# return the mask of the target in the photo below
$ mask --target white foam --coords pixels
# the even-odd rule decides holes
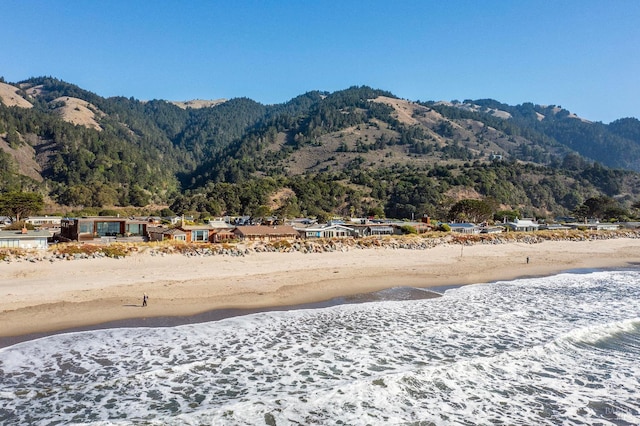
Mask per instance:
[[[54,336],[0,350],[0,408],[0,423],[8,419],[20,423],[42,420],[55,411],[64,423],[128,423],[135,421],[163,424],[260,424],[271,418],[279,424],[335,423],[339,419],[346,424],[428,422],[439,424],[465,421],[515,423],[605,422],[607,412],[637,420],[640,369],[637,365],[639,326],[640,271],[620,271],[573,274],[463,287],[448,291],[439,299],[336,306],[324,309],[263,313],[210,323],[167,328],[117,329]]]

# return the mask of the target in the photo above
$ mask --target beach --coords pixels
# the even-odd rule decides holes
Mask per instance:
[[[546,241],[534,244],[515,242],[502,244],[442,245],[423,250],[379,248],[358,249],[320,253],[251,253],[244,256],[187,256],[179,254],[153,255],[144,252],[118,259],[106,258],[48,262],[13,261],[0,264],[0,337],[28,335],[34,333],[50,333],[120,320],[193,315],[217,309],[254,309],[295,305],[323,301],[338,297],[372,292],[391,287],[419,287],[424,288],[482,283],[532,276],[545,276],[573,269],[626,267],[640,262],[640,239],[617,238],[613,239],[582,241]],[[149,296],[148,306],[142,307],[143,293]]]

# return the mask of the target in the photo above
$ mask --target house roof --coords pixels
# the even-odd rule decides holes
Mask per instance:
[[[539,224],[533,222],[533,220],[529,219],[519,219],[517,218],[512,222],[507,223],[509,226],[517,228],[528,227],[538,228]]]
[[[200,230],[206,230],[210,231],[214,229],[213,227],[207,224],[202,224],[204,225],[183,225],[179,227],[181,229],[185,231]]]
[[[171,228],[161,233],[168,235],[186,235],[186,232],[183,230],[176,228]]]
[[[0,231],[0,239],[24,239],[45,238],[49,238],[50,234],[47,230],[28,230],[25,234],[20,230],[12,230],[6,231]]]
[[[270,235],[277,236],[297,236],[298,232],[291,226],[285,225],[273,226],[251,225],[249,226],[240,226],[235,229],[234,233],[245,236],[266,236]]]
[[[334,229],[339,229],[348,231],[353,232],[354,230],[352,227],[344,225],[336,224],[332,225],[326,224],[321,225],[315,225],[304,227],[295,227],[294,229],[302,231],[317,232],[329,230]]]
[[[374,225],[372,226],[368,226],[367,228],[372,231],[374,230],[376,231],[387,232],[393,232],[393,226],[383,225],[382,226],[378,225]]]

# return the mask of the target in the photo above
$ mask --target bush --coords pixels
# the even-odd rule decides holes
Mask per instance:
[[[269,244],[273,247],[273,248],[277,250],[286,249],[290,249],[292,246],[290,242],[286,240],[281,240],[279,241],[275,241]]]
[[[102,248],[101,251],[105,256],[113,258],[125,257],[129,254],[129,250],[123,245],[117,244],[112,244]]]
[[[100,251],[100,247],[96,245],[88,244],[59,244],[57,247],[57,251],[61,254],[65,255],[84,254],[90,255]]]
[[[14,257],[21,257],[25,255],[25,250],[20,248],[4,248],[0,249],[0,261],[3,261],[9,258]]]
[[[443,223],[437,228],[441,231],[445,232],[449,232],[451,231],[451,227],[447,224],[445,223]]]
[[[402,233],[406,235],[407,234],[418,234],[418,232],[415,227],[414,227],[410,225],[403,225],[401,228]]]
[[[35,229],[33,225],[29,223],[23,222],[25,221],[21,221],[19,222],[15,222],[7,226],[5,226],[4,230],[20,230],[24,228],[25,228],[29,230],[33,230]]]

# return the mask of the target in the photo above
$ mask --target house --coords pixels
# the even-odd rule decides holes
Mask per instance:
[[[296,227],[314,225],[317,223],[317,219],[305,218],[295,218],[290,220],[289,220],[287,224]]]
[[[575,223],[570,225],[579,228],[583,227],[588,229],[592,231],[616,231],[619,227],[616,223],[602,222],[596,220],[594,221],[590,221],[586,223]]]
[[[449,226],[452,232],[460,233],[465,234],[479,234],[483,228],[473,223],[448,223],[447,225]]]
[[[186,238],[186,242],[190,243],[195,242],[215,242],[214,236],[217,230],[208,224],[204,225],[186,225],[178,226],[177,228],[185,233]]]
[[[429,221],[411,222],[406,223],[406,225],[408,225],[412,227],[420,234],[431,231],[435,228],[432,224],[431,226],[430,219]]]
[[[619,227],[627,229],[640,229],[640,222],[634,221],[630,222],[620,222],[618,223]]]
[[[554,231],[567,230],[571,229],[571,227],[566,225],[557,223],[552,223],[554,224],[541,224],[539,228],[541,230],[547,230]]]
[[[566,225],[574,229],[578,229],[580,228],[599,231],[600,230],[615,230],[619,229],[619,225],[614,223],[607,223],[609,222],[602,223],[596,220],[591,220],[586,223],[571,223]]]
[[[518,232],[524,232],[537,231],[540,226],[531,219],[520,219],[516,218],[513,222],[509,222],[505,224],[510,230]]]
[[[275,241],[280,240],[295,239],[299,238],[298,231],[291,226],[284,225],[274,226],[249,225],[245,226],[238,226],[233,232],[236,238],[242,240],[257,241]]]
[[[24,227],[22,230],[0,231],[0,247],[5,248],[39,249],[46,250],[48,246],[49,231],[33,230],[28,230]]]
[[[367,236],[374,236],[393,235],[395,232],[393,225],[381,224],[370,224],[365,228],[364,235]]]
[[[92,241],[97,239],[126,238],[130,240],[147,240],[147,222],[125,218],[110,216],[90,216],[92,217],[68,218],[62,218],[60,234],[61,239],[71,241]]]
[[[501,226],[484,226],[480,228],[480,233],[483,234],[493,234],[502,233],[506,230]]]
[[[295,227],[303,238],[344,238],[356,236],[355,230],[350,227],[342,225],[333,225],[325,224],[325,225],[302,227]]]
[[[165,218],[163,218],[173,225],[177,225],[178,224],[186,222],[184,221],[192,222],[195,220],[194,216],[187,216],[181,215],[183,216],[173,216]]]
[[[394,226],[390,224],[386,223],[369,223],[365,224],[352,224],[348,226],[353,229],[356,236],[360,237],[373,236],[393,235],[395,233]]]
[[[62,217],[56,216],[31,216],[25,219],[25,223],[31,224],[35,227],[40,227],[44,225],[57,225],[58,227],[61,225]]]
[[[11,218],[10,218],[7,216],[0,216],[0,228],[2,228],[11,224],[12,222]]]
[[[149,238],[149,241],[164,241],[169,240],[178,241],[182,241],[186,242],[186,232],[180,229],[176,228],[170,228],[163,226],[149,226],[147,230]]]
[[[246,226],[255,225],[252,220],[251,216],[239,216],[241,217],[236,217],[231,220],[231,224],[238,226]]]

